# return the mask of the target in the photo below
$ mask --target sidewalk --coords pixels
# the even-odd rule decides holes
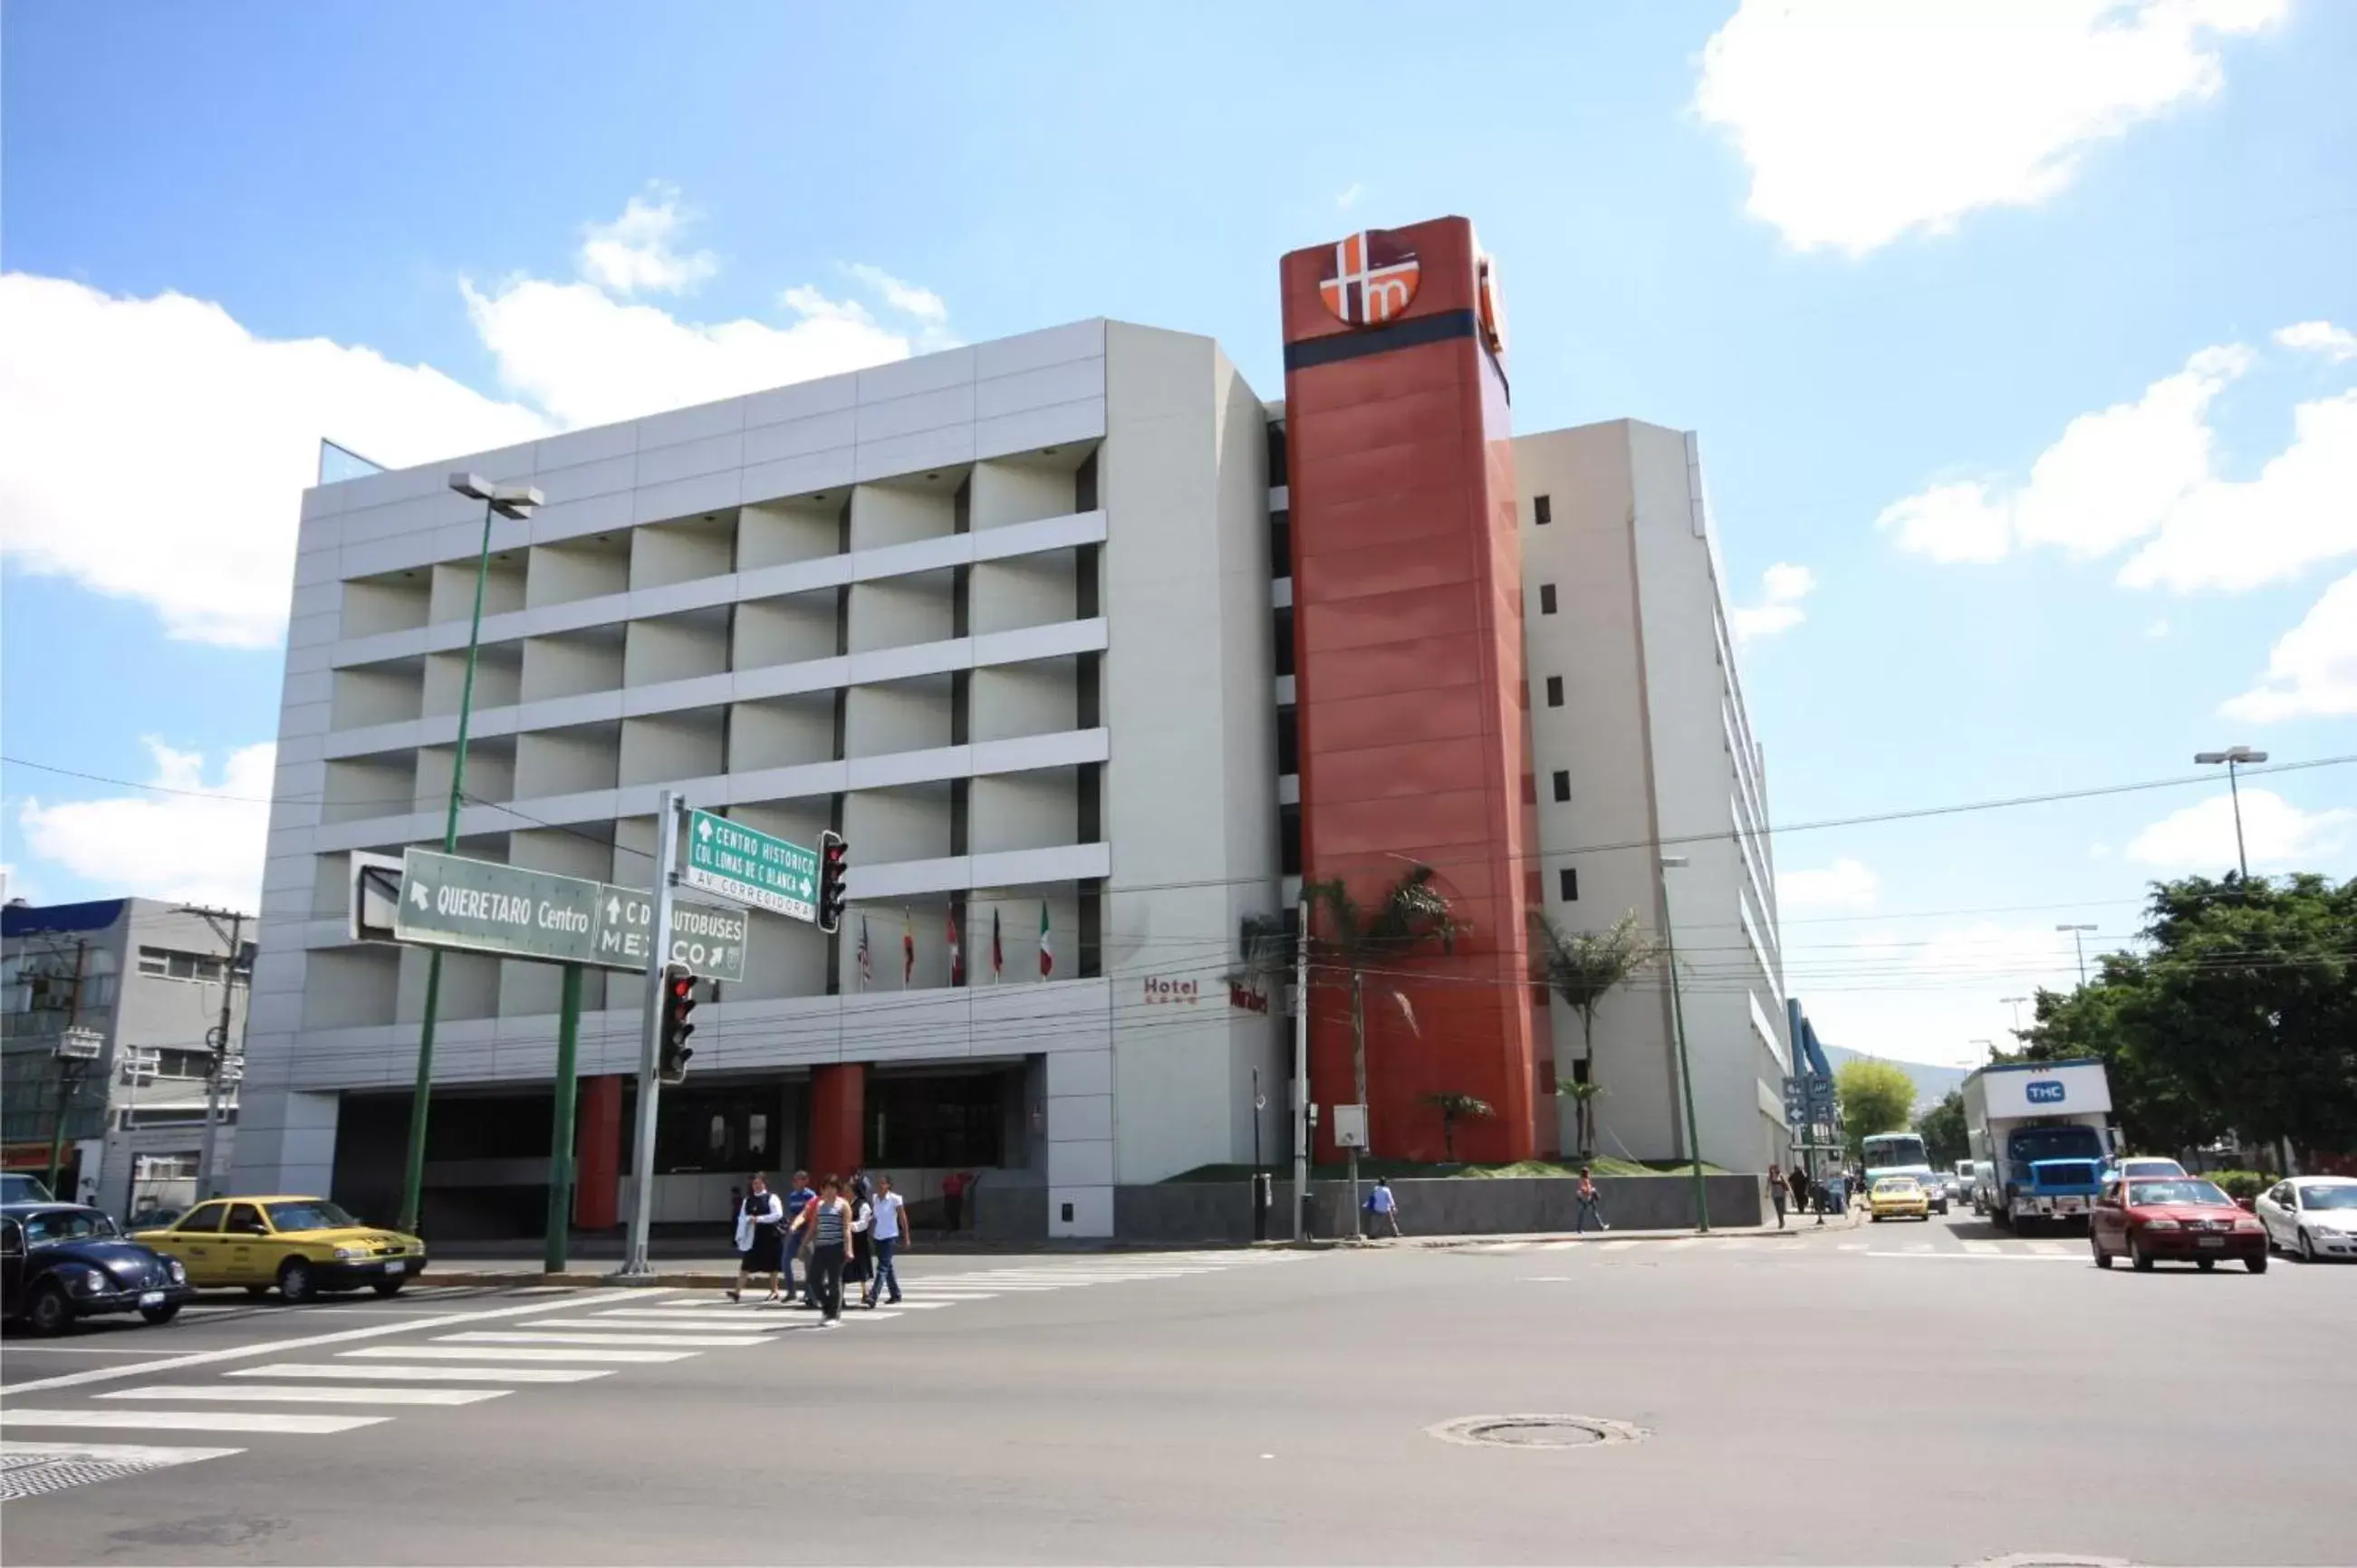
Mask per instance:
[[[1766,1225],[1716,1227],[1706,1233],[1689,1228],[1679,1229],[1590,1230],[1586,1232],[1488,1233],[1448,1235],[1420,1235],[1411,1232],[1401,1237],[1316,1239],[1308,1246],[1459,1248],[1495,1244],[1580,1243],[1780,1239],[1856,1228],[1863,1219],[1865,1211],[1854,1208],[1843,1214],[1826,1215],[1821,1228],[1814,1214],[1790,1218],[1781,1230],[1771,1221]]]

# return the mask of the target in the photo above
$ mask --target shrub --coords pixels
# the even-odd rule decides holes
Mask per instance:
[[[2276,1183],[2279,1178],[2274,1176],[2248,1170],[2219,1170],[2201,1174],[2207,1179],[2214,1183],[2231,1197],[2238,1201],[2255,1197]]]

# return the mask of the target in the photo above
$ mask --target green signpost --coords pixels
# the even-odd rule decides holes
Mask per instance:
[[[816,851],[700,810],[690,810],[687,837],[687,859],[682,880],[689,886],[796,919],[815,923],[818,861]]]

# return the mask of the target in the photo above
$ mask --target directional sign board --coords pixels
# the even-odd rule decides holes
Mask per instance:
[[[699,810],[689,812],[686,865],[683,879],[687,885],[792,918],[815,922],[818,861],[815,851]]]
[[[507,958],[583,963],[619,971],[645,970],[654,921],[654,897],[648,891],[417,849],[405,851],[398,909],[392,925],[395,940],[490,953]],[[744,980],[748,917],[739,908],[674,898],[672,960],[689,963],[702,978],[733,983]]]

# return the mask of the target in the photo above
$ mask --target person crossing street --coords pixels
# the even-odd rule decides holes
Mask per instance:
[[[888,1174],[878,1174],[876,1192],[871,1203],[870,1234],[874,1250],[871,1278],[865,1295],[865,1305],[871,1310],[888,1289],[888,1303],[898,1305],[902,1299],[895,1262],[906,1237],[905,1206]]]
[[[817,1196],[795,1221],[796,1233],[808,1236],[810,1248],[809,1277],[814,1300],[823,1316],[820,1327],[838,1326],[842,1307],[842,1291],[852,1216],[848,1201],[842,1196],[840,1180],[831,1174],[822,1180]]]

